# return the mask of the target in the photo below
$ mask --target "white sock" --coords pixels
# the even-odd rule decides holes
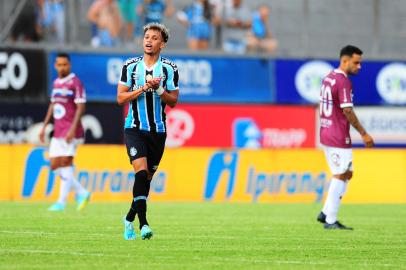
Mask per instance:
[[[70,179],[68,167],[61,167],[63,168],[59,168],[59,175],[61,180],[59,197],[58,199],[58,203],[60,203],[64,205],[66,204],[67,198],[71,188],[72,184],[71,177]]]
[[[341,193],[341,197],[343,197],[346,192],[349,181],[350,180],[346,180],[342,182],[344,182],[343,188]]]
[[[326,201],[327,206],[324,213],[326,214],[326,222],[330,224],[332,224],[337,221],[337,215],[341,201],[340,197],[344,194],[343,193],[345,186],[345,185],[344,181],[334,178],[332,178],[329,189]]]
[[[84,195],[88,192],[87,191],[79,182],[75,177],[74,174],[74,167],[72,166],[68,166],[70,167],[65,167],[67,177],[69,177],[72,186],[76,194],[80,195]]]
[[[53,172],[56,177],[59,176],[60,176],[60,168],[56,168],[58,169],[53,170]]]
[[[80,195],[84,195],[88,192],[87,191],[79,182],[76,178],[73,178],[72,185],[74,189],[76,194]]]
[[[325,215],[328,209],[328,205],[327,201],[328,203],[327,199],[327,197],[323,207],[322,211]]]

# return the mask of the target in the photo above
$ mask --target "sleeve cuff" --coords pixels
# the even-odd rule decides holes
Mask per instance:
[[[86,103],[86,99],[84,98],[76,98],[75,100],[74,98],[74,103]]]
[[[353,107],[353,103],[342,103],[341,105],[340,103],[340,108],[351,107]]]

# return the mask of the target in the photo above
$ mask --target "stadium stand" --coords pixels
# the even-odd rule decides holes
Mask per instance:
[[[344,0],[339,1],[331,0],[292,0],[288,1],[280,0],[265,1],[261,0],[244,1],[254,9],[261,3],[269,3],[272,11],[270,20],[272,32],[279,42],[278,50],[272,55],[286,57],[307,57],[311,58],[322,57],[336,57],[336,53],[343,44],[349,43],[356,44],[363,48],[368,58],[377,59],[404,59],[406,54],[406,17],[402,15],[406,7],[406,2],[398,0],[360,0],[356,1]],[[85,14],[93,0],[75,0],[73,1],[66,1],[68,46],[77,49],[89,49],[91,33],[90,26]],[[1,47],[8,44],[7,38],[18,13],[22,0],[16,1],[0,0],[0,29]],[[170,18],[166,18],[165,22],[172,31],[172,38],[168,49],[174,51],[184,51],[186,47],[185,27],[180,27],[174,16]],[[187,0],[173,0],[174,8],[178,11],[190,2]],[[215,48],[213,40],[209,53],[217,54],[222,52]],[[117,48],[117,50],[127,50],[124,48]],[[46,43],[45,46],[53,46]]]

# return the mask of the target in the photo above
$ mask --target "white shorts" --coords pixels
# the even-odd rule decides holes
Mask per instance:
[[[51,158],[55,157],[70,156],[75,156],[77,147],[79,144],[83,143],[83,139],[74,139],[69,143],[68,144],[64,138],[56,138],[52,137],[50,142],[49,153],[49,157]]]
[[[353,172],[352,153],[352,149],[350,148],[338,148],[334,147],[324,146],[324,151],[331,173],[334,175],[342,174],[348,170]]]

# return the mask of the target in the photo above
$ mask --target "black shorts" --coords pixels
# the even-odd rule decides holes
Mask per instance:
[[[125,142],[130,163],[134,160],[143,157],[147,157],[147,164],[149,172],[154,173],[157,169],[164,152],[165,143],[166,137],[166,133],[157,133],[145,131],[134,129],[125,129]]]

